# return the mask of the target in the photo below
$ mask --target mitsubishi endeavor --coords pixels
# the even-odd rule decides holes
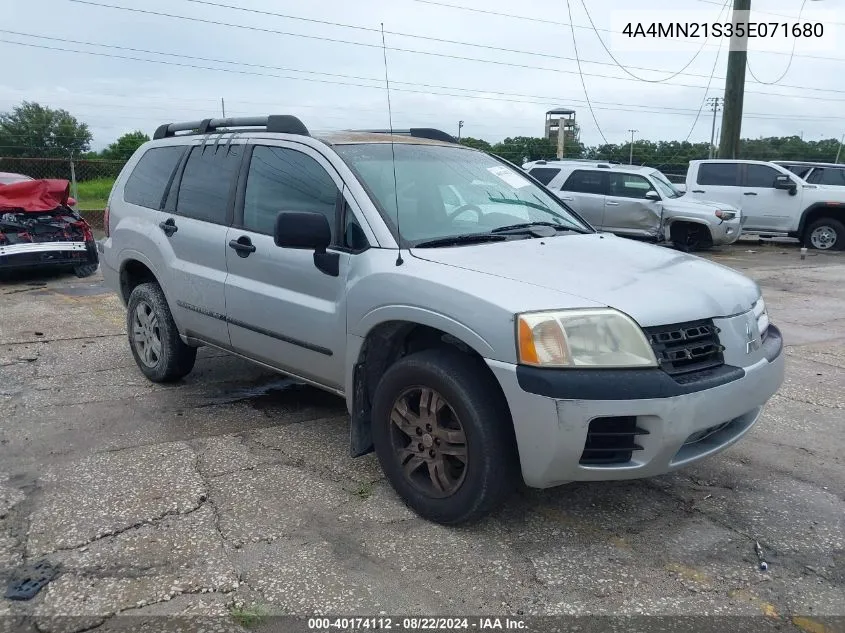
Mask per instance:
[[[770,320],[758,285],[741,274],[690,255],[598,232],[530,175],[495,156],[456,144],[448,134],[430,129],[311,134],[298,118],[281,116],[209,120],[162,125],[125,165],[111,192],[101,253],[104,278],[126,305],[129,347],[141,371],[153,382],[177,381],[192,370],[199,345],[219,348],[345,398],[350,416],[350,452],[353,457],[374,451],[388,479],[403,500],[424,518],[448,525],[478,520],[504,501],[520,479],[530,487],[549,487],[573,481],[633,479],[667,473],[723,450],[747,434],[784,379],[783,337]]]

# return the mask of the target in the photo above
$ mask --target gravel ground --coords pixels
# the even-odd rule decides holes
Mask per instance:
[[[787,344],[787,381],[751,434],[727,452],[672,475],[642,481],[575,484],[545,491],[523,489],[505,507],[476,527],[452,529],[424,522],[404,507],[384,479],[373,455],[349,459],[346,410],[341,400],[216,351],[201,349],[195,371],[179,385],[150,384],[137,369],[126,344],[123,308],[96,277],[25,276],[0,284],[0,582],[3,588],[21,566],[45,560],[59,572],[34,599],[22,602],[0,599],[0,630],[117,630],[131,614],[137,629],[166,630],[174,614],[202,617],[208,630],[240,630],[240,625],[268,627],[283,615],[591,615],[736,616],[728,629],[748,630],[752,625],[819,633],[845,628],[845,395],[845,256],[812,253],[802,262],[794,245],[744,242],[706,255],[755,278],[763,288],[773,321],[782,328]],[[639,621],[643,630],[679,630],[678,621],[653,618]],[[769,569],[759,570],[754,544],[761,543]],[[554,621],[536,621],[535,630],[553,630]]]

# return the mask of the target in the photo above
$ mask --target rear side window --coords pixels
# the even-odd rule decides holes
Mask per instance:
[[[606,173],[598,171],[582,170],[575,170],[568,178],[560,190],[583,193],[598,194],[602,195],[606,193],[607,188],[606,183],[607,182]]]
[[[700,165],[697,177],[697,184],[705,185],[724,186],[739,186],[739,163],[705,163]]]
[[[845,186],[845,170],[841,169],[826,168],[822,168],[816,170],[812,175],[812,182],[816,184],[841,186]]]
[[[771,167],[764,165],[749,164],[745,166],[746,168],[744,186],[748,187],[765,188],[774,188],[774,181],[777,176],[782,175],[782,173]]]
[[[326,216],[332,229],[332,234],[335,238],[337,217],[336,208],[339,191],[334,181],[318,162],[302,152],[280,147],[257,146],[253,151],[247,181],[244,204],[243,227],[248,230],[272,235],[277,215],[283,211],[317,211]]]
[[[545,167],[547,168],[534,168],[529,171],[530,175],[539,181],[544,185],[548,185],[560,171],[560,169]]]
[[[231,190],[240,166],[242,155],[242,147],[235,145],[228,146],[202,145],[193,148],[185,166],[180,183],[176,211],[179,215],[220,224],[227,223],[227,212]]]
[[[168,185],[185,149],[183,146],[171,146],[150,149],[142,156],[129,177],[124,188],[124,201],[133,204],[156,210],[160,209],[163,198]]]

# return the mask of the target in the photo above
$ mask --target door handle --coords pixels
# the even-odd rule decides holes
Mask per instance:
[[[744,195],[749,196],[756,196],[759,195],[755,192],[744,192]]]
[[[235,240],[229,240],[229,247],[235,250],[240,257],[248,257],[252,253],[256,251],[256,247],[251,242],[250,238],[246,236],[242,236]]]
[[[706,193],[706,191],[704,190],[692,190],[693,193]]]
[[[605,203],[608,206],[619,206],[620,203],[618,202],[609,201]]]
[[[563,201],[574,201],[574,198],[570,197],[561,197],[559,198]]]
[[[165,233],[167,237],[171,237],[174,233],[178,231],[178,227],[177,227],[173,218],[170,218],[165,221],[159,223],[159,226],[164,233]]]

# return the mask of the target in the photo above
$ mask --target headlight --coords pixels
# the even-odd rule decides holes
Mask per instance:
[[[579,309],[521,314],[517,316],[517,345],[520,364],[547,367],[599,367],[604,368],[657,367],[657,362],[653,351],[640,327],[627,315],[612,309]]]

